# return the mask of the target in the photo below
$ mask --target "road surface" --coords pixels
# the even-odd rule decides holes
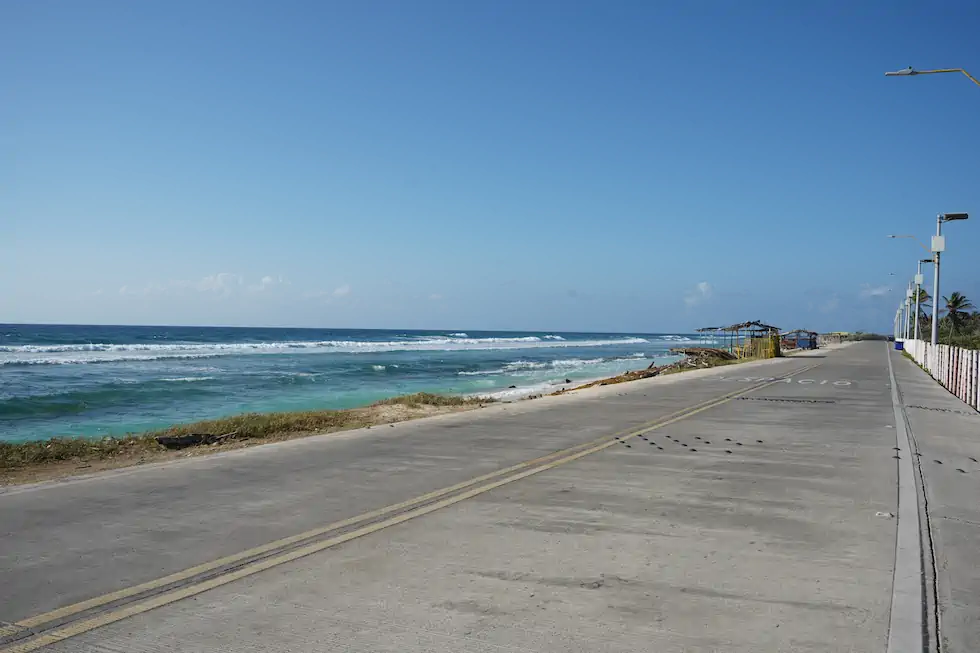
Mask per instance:
[[[832,351],[612,386],[574,396],[548,398],[339,435],[312,438],[64,482],[9,489],[0,495],[0,652],[317,651],[920,651],[933,639],[920,560],[930,560],[929,516],[920,505],[912,435],[890,366],[918,383],[921,373],[880,343],[860,343]],[[972,602],[959,594],[961,629],[970,632]],[[973,555],[962,542],[946,551],[962,564]],[[951,492],[950,504],[970,496],[965,485]],[[956,482],[977,482],[964,471]]]

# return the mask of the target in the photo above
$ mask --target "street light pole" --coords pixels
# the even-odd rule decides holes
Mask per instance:
[[[907,287],[905,290],[905,301],[898,305],[902,310],[902,340],[908,340],[909,334],[909,292]]]
[[[905,308],[906,314],[904,327],[905,337],[906,340],[911,339],[911,323],[910,323],[912,303],[912,285],[909,284],[906,291],[906,295]]]
[[[921,288],[923,280],[923,276],[921,270],[922,263],[931,263],[932,259],[924,259],[917,262],[917,272],[915,276],[915,297],[914,322],[914,340],[917,341],[920,339],[920,326],[919,321]]]
[[[940,294],[939,288],[940,280],[940,262],[941,254],[945,248],[945,241],[941,232],[942,224],[945,222],[968,219],[969,215],[965,213],[953,213],[939,214],[937,217],[937,232],[932,241],[932,245],[934,269],[933,299],[932,314],[931,337],[931,343],[934,347],[938,342],[938,317]]]
[[[934,273],[933,292],[931,334],[930,342],[933,347],[937,345],[938,339],[938,311],[940,297],[939,293],[940,275],[940,257],[941,253],[944,248],[944,243],[941,233],[942,215],[937,216],[937,231],[936,236],[933,240],[933,255]]]

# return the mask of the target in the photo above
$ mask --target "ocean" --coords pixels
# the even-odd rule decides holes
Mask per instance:
[[[26,441],[62,436],[102,437],[161,428],[174,424],[243,413],[355,407],[387,397],[422,391],[457,394],[481,394],[503,399],[556,390],[567,380],[582,382],[677,359],[668,349],[698,341],[695,335],[679,334],[381,330],[273,328],[31,325],[0,325],[0,441]]]

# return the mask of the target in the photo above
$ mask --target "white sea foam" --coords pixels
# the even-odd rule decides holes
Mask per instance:
[[[662,341],[668,342],[672,345],[697,344],[711,345],[719,342],[719,340],[713,337],[697,336],[699,337],[692,337],[681,335],[664,335],[651,339],[655,342]]]
[[[190,343],[112,344],[102,343],[78,344],[0,346],[0,365],[59,364],[76,364],[171,359],[206,358],[220,356],[252,354],[351,353],[402,351],[437,351],[519,349],[546,347],[592,347],[647,343],[647,339],[636,337],[596,340],[567,341],[559,336],[532,336],[471,338],[467,337],[429,337],[412,340],[390,341],[363,341],[349,340],[228,343]]]
[[[539,383],[537,384],[487,392],[482,392],[472,393],[477,396],[489,397],[498,401],[509,401],[523,398],[532,395],[554,392],[556,388],[552,383]]]
[[[214,379],[214,376],[203,376],[201,377],[179,377],[161,378],[160,381],[169,382],[192,382],[205,381]]]
[[[456,374],[464,376],[479,376],[500,374],[504,374],[507,372],[503,369],[494,369],[490,370],[466,371],[460,371]]]
[[[510,371],[532,369],[543,369],[549,367],[550,362],[538,362],[522,360],[518,360],[505,364],[504,369],[506,371]]]
[[[597,358],[593,359],[558,359],[551,362],[552,367],[557,369],[576,368],[587,366],[596,365],[623,359],[614,359]]]
[[[452,333],[448,334],[449,336],[454,337],[468,338],[469,337],[467,333],[463,332],[458,332],[456,333]]]
[[[376,364],[371,366],[373,370],[378,371],[383,371],[387,369],[385,365],[382,365]]]
[[[519,360],[505,364],[503,368],[495,369],[471,371],[460,371],[456,374],[463,376],[477,376],[507,374],[518,376],[527,376],[529,372],[545,370],[553,370],[557,372],[564,372],[589,366],[604,365],[616,366],[623,363],[635,363],[638,357],[646,357],[641,353],[627,357],[617,358],[569,359],[558,359],[551,361],[543,362]]]
[[[222,355],[217,353],[206,354],[184,354],[162,355],[155,356],[151,355],[87,355],[79,354],[67,356],[30,357],[14,355],[8,356],[0,355],[0,366],[9,365],[62,365],[96,363],[105,363],[160,360],[175,360],[212,358]]]

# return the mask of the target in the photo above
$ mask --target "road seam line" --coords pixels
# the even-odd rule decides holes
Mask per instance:
[[[16,622],[16,626],[30,628],[62,618],[214,570],[226,564],[243,561],[261,554],[245,555],[255,551],[272,552],[268,557],[245,562],[237,568],[200,582],[179,587],[61,627],[26,641],[0,648],[0,653],[26,653],[209,590],[424,515],[455,504],[505,485],[579,459],[618,444],[620,438],[631,438],[665,427],[717,406],[727,403],[737,397],[775,384],[779,379],[750,386],[695,405],[633,429],[629,429],[501,470],[403,502],[258,547],[152,581]],[[352,531],[283,553],[274,554],[285,546],[410,506],[526,467],[549,458],[554,459],[495,481],[356,529]],[[819,363],[786,374],[783,378],[789,378],[817,367]]]
[[[886,349],[896,430],[898,486],[897,491],[897,527],[892,592],[886,653],[922,653],[928,641],[923,616],[924,603],[921,535],[919,517],[919,507],[914,475],[913,452],[904,412],[899,395],[890,352]]]

